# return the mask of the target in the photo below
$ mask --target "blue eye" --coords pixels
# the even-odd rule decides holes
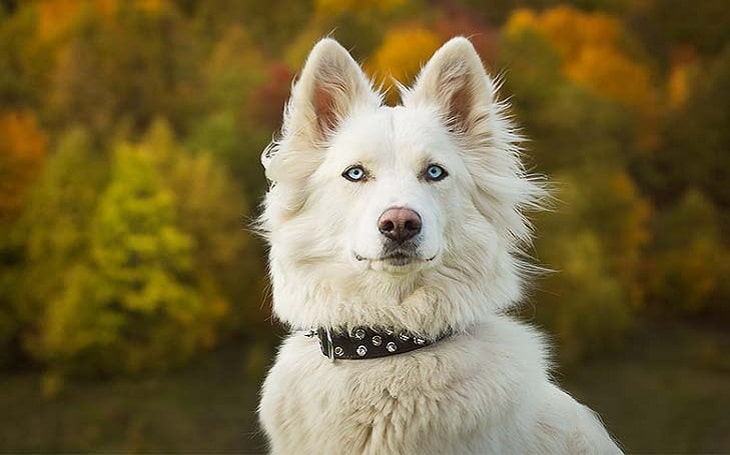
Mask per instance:
[[[342,176],[348,180],[353,182],[357,182],[363,180],[367,175],[363,167],[358,165],[356,165],[348,168],[343,172]]]
[[[439,181],[446,177],[448,174],[442,167],[438,165],[433,164],[428,166],[424,174],[424,178],[429,181]]]

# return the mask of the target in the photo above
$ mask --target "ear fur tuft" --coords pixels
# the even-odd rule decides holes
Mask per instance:
[[[336,41],[330,38],[325,38],[318,42],[311,51],[300,77],[292,89],[292,95],[284,119],[283,136],[299,135],[311,145],[315,146],[327,139],[342,121],[355,110],[364,107],[378,107],[381,102],[380,96],[372,89],[371,84],[359,66],[347,51]]]
[[[486,73],[479,56],[473,46],[466,38],[456,37],[444,44],[433,56],[420,72],[413,89],[405,94],[404,105],[416,105],[426,103],[435,104],[446,123],[453,132],[464,133],[470,131],[493,102],[494,96],[494,87]]]

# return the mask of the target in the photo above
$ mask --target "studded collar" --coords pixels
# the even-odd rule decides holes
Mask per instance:
[[[350,333],[322,328],[310,331],[307,336],[318,336],[321,350],[324,355],[332,360],[339,359],[355,360],[379,358],[408,352],[428,346],[450,335],[451,331],[442,332],[436,339],[429,339],[403,331],[398,332],[387,329],[376,330],[368,327],[356,327]]]

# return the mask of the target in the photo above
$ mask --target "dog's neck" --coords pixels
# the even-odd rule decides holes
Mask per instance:
[[[391,356],[409,352],[431,345],[453,334],[453,330],[447,330],[433,338],[429,338],[408,332],[384,328],[375,328],[360,326],[350,331],[325,328],[310,331],[306,336],[318,336],[321,350],[324,355],[334,361],[335,359],[352,360],[370,359]]]
[[[276,316],[294,330],[307,330],[321,327],[351,331],[358,326],[377,328],[391,328],[398,331],[404,330],[428,339],[434,339],[447,329],[461,330],[471,325],[490,319],[496,309],[507,306],[508,296],[504,295],[505,286],[490,286],[482,283],[494,283],[493,279],[464,279],[460,276],[446,276],[432,270],[425,285],[407,287],[391,283],[375,282],[374,277],[353,273],[343,277],[335,271],[328,275],[319,268],[309,270],[297,267],[286,269],[274,262],[273,286],[274,308]]]

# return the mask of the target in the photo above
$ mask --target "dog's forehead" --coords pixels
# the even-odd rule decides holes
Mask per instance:
[[[375,110],[359,113],[346,120],[342,125],[332,144],[332,148],[337,151],[332,155],[336,161],[376,161],[386,165],[408,164],[426,159],[436,159],[445,160],[453,147],[445,128],[437,116],[428,111],[408,108],[401,106],[383,106]]]

